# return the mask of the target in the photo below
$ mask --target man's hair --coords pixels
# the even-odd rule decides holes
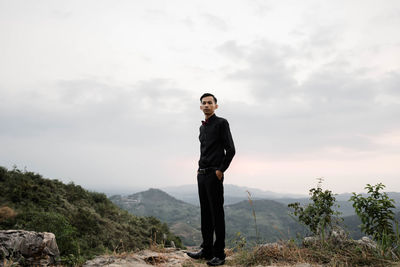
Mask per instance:
[[[205,93],[200,97],[200,101],[202,101],[203,98],[206,97],[210,96],[213,97],[215,104],[217,103],[217,99],[213,94],[209,93]]]

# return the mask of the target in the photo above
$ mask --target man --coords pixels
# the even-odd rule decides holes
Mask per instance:
[[[197,173],[198,189],[201,212],[201,229],[203,241],[200,251],[196,253],[188,252],[187,254],[192,258],[210,260],[206,263],[211,266],[224,265],[226,256],[224,252],[225,244],[225,230],[223,185],[224,173],[229,166],[235,153],[235,149],[228,122],[226,119],[216,116],[214,112],[218,107],[216,97],[209,93],[204,93],[200,99],[201,104],[200,108],[203,112],[205,116],[205,120],[200,127],[200,134],[199,136],[201,153],[199,163],[199,168]],[[214,231],[216,238],[214,243],[213,241]]]

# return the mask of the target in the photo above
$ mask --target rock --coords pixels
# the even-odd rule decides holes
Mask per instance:
[[[182,251],[175,249],[170,248],[166,248],[159,252],[148,250],[143,250],[135,253],[131,253],[119,255],[111,255],[99,256],[93,259],[86,262],[82,267],[98,267],[102,266],[113,267],[147,267],[156,265],[157,266],[162,266],[179,267],[183,265],[183,263],[189,260],[190,261],[189,257]]]
[[[306,247],[316,244],[318,242],[319,242],[320,239],[318,237],[314,236],[309,236],[311,237],[305,237],[303,240],[303,245]]]
[[[338,226],[336,226],[330,233],[325,236],[325,240],[328,240],[339,246],[349,241],[348,235],[347,234],[344,229]],[[314,245],[321,241],[322,235],[319,235],[315,236],[305,237],[303,240],[303,245],[306,247]]]
[[[266,243],[261,245],[260,248],[266,248],[281,249],[283,248],[283,245],[277,242],[273,242],[275,243]]]
[[[348,240],[348,236],[345,231],[341,228],[337,227],[336,229],[331,232],[330,237],[334,242],[338,243],[342,243],[347,241]]]
[[[60,255],[54,234],[46,232],[41,233],[37,232],[20,230],[0,230],[0,259],[2,263],[4,259],[19,262],[24,265],[33,266],[47,266],[56,264],[56,260]]]
[[[360,239],[355,241],[358,244],[365,247],[373,249],[376,249],[377,246],[375,242],[368,237],[366,236],[365,236]]]

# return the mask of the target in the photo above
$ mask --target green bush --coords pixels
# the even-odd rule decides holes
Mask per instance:
[[[362,223],[361,226],[361,230],[366,234],[371,236],[376,241],[383,242],[392,244],[396,239],[396,235],[393,229],[394,215],[393,209],[395,209],[394,200],[389,198],[386,192],[382,192],[380,191],[386,187],[381,183],[379,183],[374,186],[369,184],[364,188],[368,190],[368,196],[364,197],[360,194],[353,193],[353,196],[349,199],[353,202],[353,206]]]
[[[56,241],[60,251],[62,251],[64,255],[72,254],[79,255],[79,247],[76,241],[77,232],[76,228],[72,226],[64,216],[58,213],[50,212],[41,212],[33,211],[31,212],[27,212],[17,215],[16,219],[22,223],[25,223],[21,227],[26,230],[30,230],[40,232],[49,232],[54,233],[56,237]]]
[[[291,203],[287,206],[294,209],[293,215],[298,217],[298,221],[302,223],[309,228],[312,233],[316,235],[320,235],[324,238],[325,234],[333,229],[333,227],[337,225],[339,221],[338,215],[341,214],[333,209],[336,200],[334,194],[329,190],[323,191],[321,187],[322,179],[320,178],[318,183],[317,188],[313,188],[309,191],[311,203],[306,205],[302,207],[299,202]]]

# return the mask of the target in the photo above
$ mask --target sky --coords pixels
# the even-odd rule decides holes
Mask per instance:
[[[318,177],[324,177],[323,187],[337,193],[364,191],[366,184],[384,183],[387,191],[400,191],[400,1],[342,0],[331,1],[309,0],[218,0],[168,0],[108,0],[0,0],[0,166],[39,173],[45,177],[78,184],[91,190],[102,191],[120,190],[125,192],[197,183],[196,173],[199,156],[199,127],[204,116],[200,110],[199,97],[207,91],[216,95],[219,106],[215,114],[228,119],[236,148],[236,154],[225,176],[225,183],[283,193],[307,194],[309,189],[316,186]]]

